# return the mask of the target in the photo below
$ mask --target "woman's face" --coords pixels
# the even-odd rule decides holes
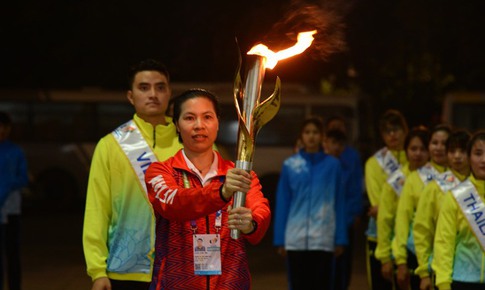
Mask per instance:
[[[437,131],[432,134],[431,139],[429,145],[429,150],[431,158],[431,160],[435,162],[437,164],[442,166],[446,166],[447,165],[446,142],[449,136],[447,132],[445,131]]]
[[[216,141],[219,122],[212,102],[208,99],[204,97],[197,97],[186,100],[181,106],[180,116],[176,125],[181,137],[183,141],[184,149],[187,152],[201,153],[212,149],[213,143]]]
[[[423,143],[419,137],[413,137],[410,141],[406,150],[406,152],[409,163],[410,168],[415,169],[416,169],[426,164],[426,163],[429,159],[429,153],[426,148],[425,144]]]
[[[464,174],[469,173],[469,163],[467,153],[465,149],[459,148],[454,148],[447,151],[447,158],[449,166],[454,170],[460,173]]]
[[[302,141],[305,151],[310,152],[314,152],[319,151],[322,143],[322,134],[319,130],[316,125],[312,123],[308,123],[303,129],[301,136]]]
[[[470,164],[475,177],[476,178],[481,180],[485,180],[485,141],[483,140],[476,140],[471,149],[470,156]]]
[[[381,135],[383,140],[386,145],[386,147],[390,149],[391,150],[401,150],[403,147],[406,135],[405,131],[401,128],[400,127],[388,126],[385,130],[381,132]]]

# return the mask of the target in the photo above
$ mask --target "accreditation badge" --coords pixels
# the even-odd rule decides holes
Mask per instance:
[[[198,234],[193,236],[193,246],[194,268],[194,275],[221,275],[221,257],[220,234]]]

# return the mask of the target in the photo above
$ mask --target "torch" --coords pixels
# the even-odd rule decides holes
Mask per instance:
[[[270,121],[277,113],[280,107],[281,85],[279,77],[277,77],[275,88],[272,95],[260,103],[261,90],[264,79],[265,69],[267,68],[271,69],[275,67],[278,61],[301,53],[307,49],[311,44],[313,40],[313,36],[317,31],[313,31],[298,33],[297,43],[293,46],[282,51],[274,52],[264,45],[260,44],[256,45],[247,53],[251,62],[249,66],[244,87],[240,75],[240,66],[238,69],[234,84],[234,96],[239,125],[238,130],[237,152],[236,167],[245,170],[249,172],[252,168],[255,146],[255,139],[257,134],[263,125]],[[246,197],[245,193],[239,192],[235,192],[233,199],[233,208],[244,207]],[[239,229],[231,229],[231,238],[238,239],[240,235]]]

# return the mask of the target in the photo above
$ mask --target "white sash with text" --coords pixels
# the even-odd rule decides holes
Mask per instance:
[[[375,155],[374,155],[379,164],[389,177],[393,172],[394,172],[400,168],[400,165],[398,161],[391,152],[391,151],[385,147],[376,152]]]
[[[428,163],[418,169],[418,173],[420,178],[424,184],[425,185],[426,185],[431,181],[436,178],[439,174],[439,172],[430,164],[432,163]]]
[[[483,251],[485,251],[485,205],[482,199],[478,193],[475,187],[470,180],[467,179],[451,191],[457,202],[461,210],[468,222],[474,234],[478,240],[481,246]]]
[[[393,172],[387,180],[387,182],[392,188],[395,192],[398,197],[400,197],[403,187],[406,177],[401,169],[399,167],[399,169]]]
[[[145,180],[145,172],[150,164],[157,161],[157,158],[141,134],[134,121],[130,120],[116,129],[112,132],[113,136],[120,146],[122,150],[128,158],[131,165],[137,175],[139,182],[146,194],[147,190]]]
[[[443,193],[445,193],[452,189],[461,183],[461,182],[451,171],[447,171],[443,173],[438,175],[435,180],[438,185]]]

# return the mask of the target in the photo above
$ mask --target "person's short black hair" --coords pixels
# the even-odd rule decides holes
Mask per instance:
[[[431,129],[430,134],[430,143],[432,138],[432,137],[435,133],[439,132],[443,132],[447,133],[448,137],[449,137],[452,131],[451,127],[449,125],[445,124],[438,124]]]
[[[467,145],[467,156],[470,157],[472,148],[475,143],[479,141],[485,141],[485,130],[479,130],[473,134]]]
[[[467,150],[467,145],[471,137],[471,135],[467,130],[463,129],[459,129],[452,131],[452,132],[447,140],[446,145],[446,151],[449,152],[457,149],[461,149],[465,151]]]
[[[407,135],[405,139],[404,146],[406,153],[412,139],[416,137],[417,138],[422,142],[424,147],[427,152],[428,150],[428,146],[430,139],[430,133],[427,127],[421,125],[414,127],[413,127],[409,133]]]
[[[2,111],[1,113],[0,111],[0,124],[2,124],[6,126],[10,126],[12,123],[12,121],[8,113]]]
[[[300,127],[300,138],[302,134],[305,127],[309,124],[314,124],[317,128],[319,132],[323,135],[324,133],[324,127],[323,122],[321,118],[316,116],[310,116],[303,121]]]
[[[135,78],[135,75],[140,72],[145,71],[156,71],[160,73],[161,74],[166,76],[168,82],[170,83],[170,76],[167,68],[162,62],[152,59],[145,59],[147,60],[143,60],[138,63],[133,65],[129,68],[128,75],[128,89],[131,89]]]
[[[341,144],[345,144],[347,141],[347,137],[345,133],[342,130],[338,129],[330,129],[325,133],[325,137],[329,139],[332,139]]]
[[[407,122],[405,118],[400,111],[392,109],[389,109],[383,114],[379,120],[379,128],[380,132],[386,132],[384,131],[390,127],[397,127],[403,130],[406,135],[408,132],[408,127]]]
[[[329,126],[332,122],[337,121],[342,122],[346,128],[348,126],[347,121],[343,116],[339,115],[333,115],[329,117],[325,120],[325,130],[329,130]]]
[[[181,111],[182,106],[187,100],[199,97],[205,98],[209,100],[213,104],[214,108],[217,118],[220,118],[220,107],[218,99],[215,94],[212,93],[207,90],[199,88],[193,88],[195,89],[190,89],[173,98],[173,121],[176,125],[180,117]],[[177,132],[178,136],[179,142],[182,143],[182,139],[179,132]]]

